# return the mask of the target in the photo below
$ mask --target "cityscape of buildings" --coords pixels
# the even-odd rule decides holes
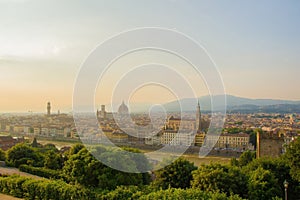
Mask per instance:
[[[0,137],[0,147],[6,149],[27,137],[64,138],[79,140],[79,131],[81,140],[91,140],[95,143],[100,142],[104,137],[117,144],[135,144],[149,146],[162,146],[166,145],[177,146],[181,146],[200,147],[211,142],[214,144],[214,151],[228,150],[240,152],[247,150],[255,150],[257,145],[258,156],[269,155],[276,156],[284,151],[284,146],[297,137],[300,132],[300,115],[296,114],[268,114],[264,113],[250,114],[227,114],[223,130],[221,135],[207,135],[207,130],[209,126],[211,114],[201,114],[200,104],[196,105],[195,112],[185,113],[182,116],[177,113],[168,113],[167,119],[158,118],[150,119],[149,115],[141,113],[129,114],[129,110],[123,101],[116,113],[106,111],[105,105],[101,105],[101,109],[96,112],[97,117],[99,124],[98,128],[89,125],[87,120],[85,130],[79,130],[75,125],[74,120],[72,115],[58,112],[54,114],[51,111],[51,103],[48,101],[45,114],[9,115],[0,115],[0,128],[2,133],[11,134],[17,138],[9,138],[6,136]],[[136,126],[134,128],[129,125],[128,119],[133,121]],[[251,132],[256,134],[260,132],[262,133],[256,137],[251,139]],[[163,120],[163,123],[158,124],[155,120],[159,121]],[[153,126],[156,122],[159,126],[158,128]],[[116,118],[122,119],[116,121]]]

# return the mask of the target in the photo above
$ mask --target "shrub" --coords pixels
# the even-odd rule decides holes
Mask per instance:
[[[31,178],[27,178],[13,175],[15,176],[0,177],[0,192],[11,195],[16,197],[28,199],[47,199],[64,200],[73,199],[80,200],[84,200],[95,199],[95,193],[88,189],[77,185],[71,185],[64,182],[60,180],[45,180],[47,179],[40,180],[36,180]]]
[[[31,174],[46,178],[53,179],[61,179],[65,180],[65,177],[59,172],[58,171],[45,168],[39,167],[34,167],[26,165],[20,165],[19,167],[20,171],[26,172]]]

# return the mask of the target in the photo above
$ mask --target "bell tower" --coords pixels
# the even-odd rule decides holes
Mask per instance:
[[[200,132],[202,128],[201,125],[201,113],[199,99],[198,102],[196,112],[196,122],[197,132]]]
[[[47,115],[50,116],[51,114],[51,105],[49,101],[47,104]]]

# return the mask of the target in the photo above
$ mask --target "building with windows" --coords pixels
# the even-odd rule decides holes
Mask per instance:
[[[220,135],[218,140],[215,146],[215,147],[224,148],[230,148],[244,150],[250,149],[249,148],[250,135],[245,133],[239,133],[237,134],[222,134]]]
[[[172,116],[168,118],[168,120],[161,135],[161,144],[166,145],[174,145],[193,146],[195,145],[200,146],[203,144],[205,136],[205,132],[202,132],[201,117],[200,105],[198,101],[198,103],[196,111],[196,120],[194,119],[190,119],[176,118]]]

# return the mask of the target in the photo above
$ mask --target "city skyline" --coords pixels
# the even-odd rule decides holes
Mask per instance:
[[[0,100],[0,112],[25,112],[29,110],[40,112],[45,111],[45,103],[50,101],[57,110],[70,111],[74,84],[81,65],[93,49],[99,44],[114,35],[124,31],[139,27],[159,27],[173,29],[188,35],[204,46],[217,65],[224,82],[224,86],[227,94],[250,98],[300,100],[300,90],[296,86],[300,84],[298,77],[300,72],[298,55],[300,51],[300,34],[299,17],[300,2],[295,1],[285,2],[278,1],[250,2],[236,2],[232,4],[213,1],[207,2],[171,0],[146,2],[134,1],[127,3],[120,1],[111,2],[105,1],[91,1],[87,2],[73,1],[45,1],[41,2],[32,0],[1,0],[0,5],[0,64],[0,88],[3,94]],[[158,55],[152,52],[143,52],[121,60],[114,65],[123,66],[137,65],[152,59],[164,60],[167,64],[181,70],[187,79],[195,84],[199,84],[196,93],[198,97],[207,95],[208,92],[204,83],[187,70],[188,66],[181,61],[167,55]],[[175,99],[173,95],[163,88],[159,89],[148,88],[131,96],[135,102],[140,103],[145,102],[164,103]],[[108,104],[112,89],[108,86],[106,91],[97,91],[96,96],[96,101]],[[118,76],[110,76],[105,80],[114,80]],[[117,74],[121,71],[115,70],[112,74]]]

